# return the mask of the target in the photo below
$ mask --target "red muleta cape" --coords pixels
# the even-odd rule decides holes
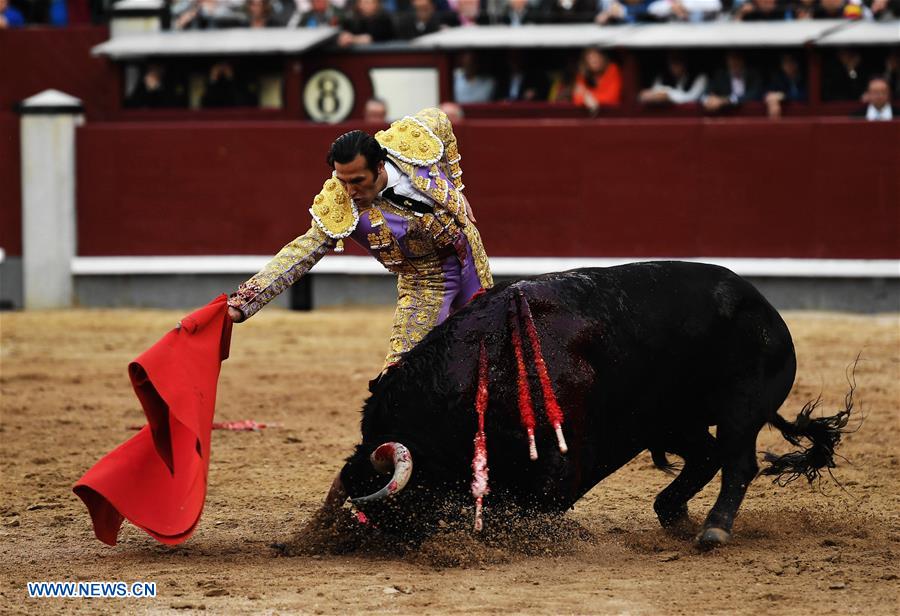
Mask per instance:
[[[227,315],[226,295],[222,295],[180,321],[180,326],[171,331],[129,365],[129,375],[136,394],[143,407],[148,423],[137,434],[101,459],[74,485],[73,490],[85,503],[90,513],[96,537],[108,545],[115,545],[120,527],[125,518],[161,542],[168,544],[178,544],[190,537],[198,524],[205,500],[210,450],[210,439],[220,363],[228,357],[232,322]]]

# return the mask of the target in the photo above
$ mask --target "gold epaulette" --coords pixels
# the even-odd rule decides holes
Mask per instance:
[[[427,166],[437,163],[442,157],[444,153],[444,146],[440,138],[424,123],[416,117],[408,116],[395,122],[386,130],[376,133],[375,138],[390,155],[400,160],[416,166]]]
[[[331,178],[324,183],[322,191],[314,198],[312,206],[309,210],[316,225],[329,237],[338,241],[339,248],[342,244],[341,240],[351,234],[355,229],[359,220],[359,215],[356,207],[343,187],[337,179]]]

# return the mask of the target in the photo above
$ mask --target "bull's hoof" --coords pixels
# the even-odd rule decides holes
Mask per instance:
[[[662,524],[665,532],[670,535],[682,539],[689,539],[695,536],[698,525],[686,514],[673,519],[666,520],[666,523]]]
[[[704,551],[723,546],[728,543],[731,537],[731,533],[719,528],[711,527],[706,529],[696,537],[695,541],[697,548]]]

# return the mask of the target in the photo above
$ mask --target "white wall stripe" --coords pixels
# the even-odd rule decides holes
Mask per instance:
[[[79,276],[98,275],[234,274],[249,275],[259,271],[271,256],[158,256],[136,257],[117,256],[113,257],[75,257],[72,262],[72,273]],[[671,259],[676,260],[712,263],[726,267],[741,275],[765,277],[868,278],[900,278],[900,259],[867,260],[863,259],[816,259],[703,257]],[[665,257],[643,258],[624,257],[608,258],[500,257],[491,258],[492,272],[498,276],[526,276],[581,267],[607,267],[636,261],[671,260]],[[385,275],[390,274],[374,259],[367,256],[328,256],[314,267],[312,274]]]

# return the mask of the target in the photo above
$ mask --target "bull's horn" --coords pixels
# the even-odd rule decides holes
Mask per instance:
[[[395,442],[389,442],[381,445],[372,453],[370,458],[373,466],[378,472],[383,473],[389,472],[393,467],[393,475],[389,483],[375,493],[362,497],[350,499],[353,504],[357,505],[381,500],[402,490],[406,485],[411,477],[413,465],[411,453],[403,444]]]

